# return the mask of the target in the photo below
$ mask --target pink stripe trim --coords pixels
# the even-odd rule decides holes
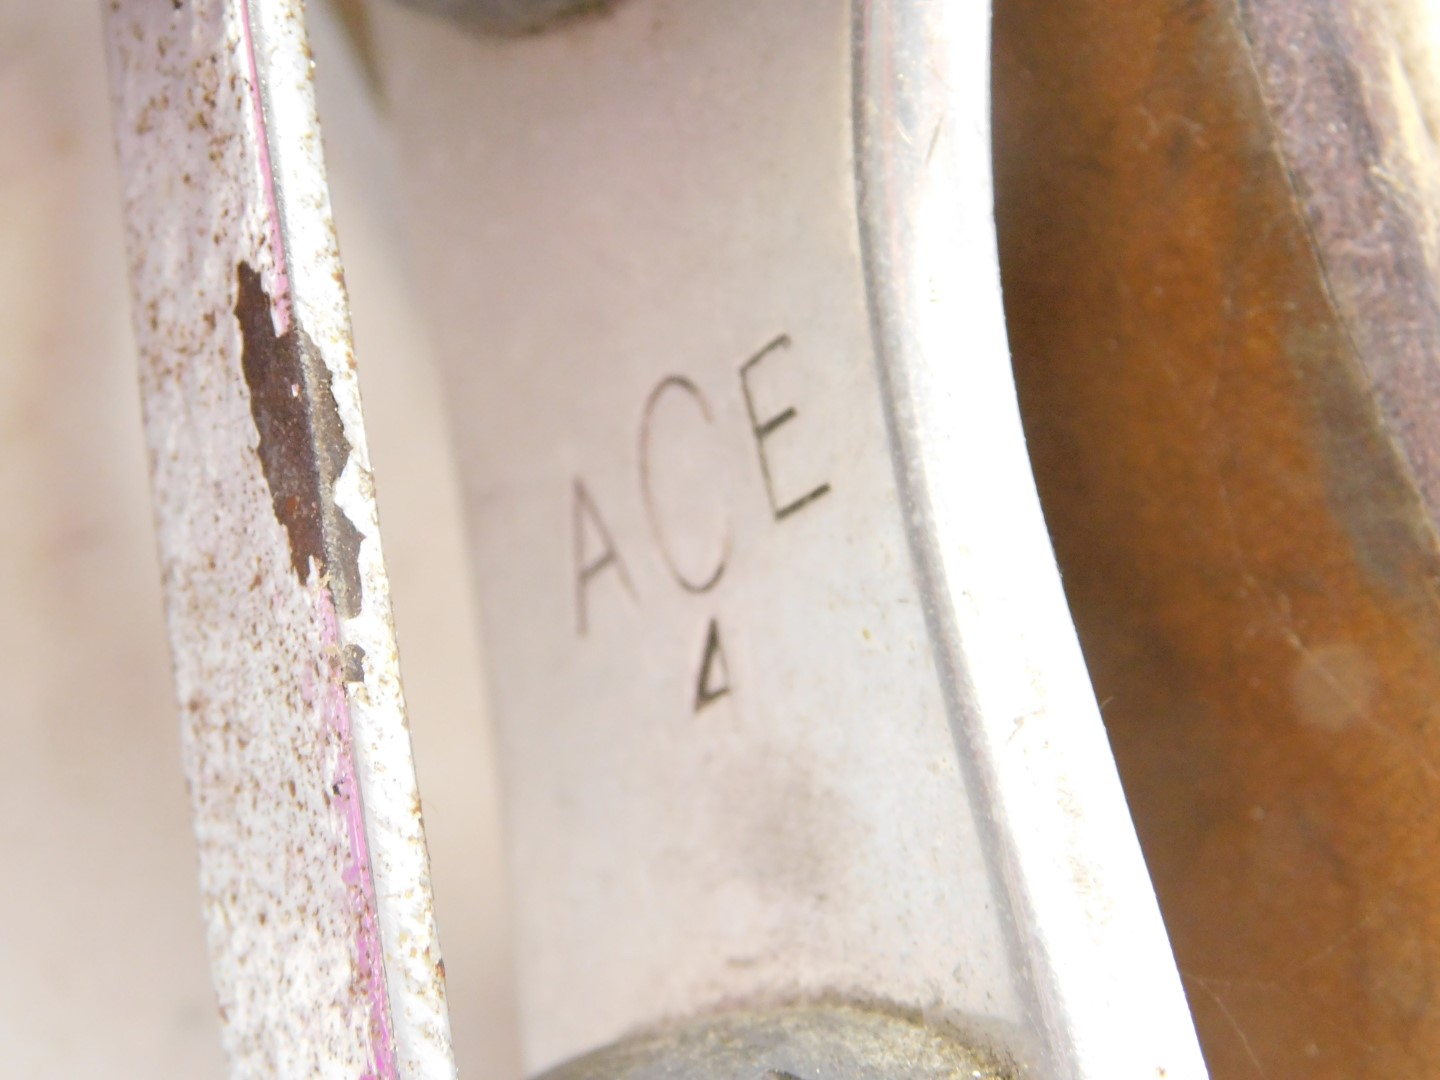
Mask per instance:
[[[257,139],[259,159],[266,202],[274,276],[270,294],[272,298],[272,315],[277,336],[283,335],[289,327],[291,302],[286,256],[281,236],[280,215],[268,144],[268,138],[250,18],[249,0],[239,0],[246,60],[248,64],[250,95]]]
[[[351,862],[343,874],[355,919],[357,962],[370,1006],[370,1042],[374,1057],[372,1070],[362,1074],[361,1080],[396,1080],[397,1074],[377,916],[377,906],[363,815],[363,804],[355,773],[350,718],[340,657],[338,626],[330,589],[322,585],[317,590],[317,606],[321,619],[322,651],[329,659],[323,701],[325,723],[338,744],[336,772],[330,780],[334,807],[346,830],[351,852]]]

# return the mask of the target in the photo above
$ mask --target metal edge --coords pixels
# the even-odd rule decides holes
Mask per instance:
[[[969,762],[980,820],[1014,913],[1017,952],[1028,972],[1038,1038],[1037,1075],[1093,1078],[1206,1076],[1194,1029],[1068,613],[1028,461],[1008,359],[1000,294],[989,161],[989,5],[966,0],[855,0],[855,146],[863,266],[896,473],[932,639],[961,758]]]

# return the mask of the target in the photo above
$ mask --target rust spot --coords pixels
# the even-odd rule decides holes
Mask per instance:
[[[237,266],[237,297],[234,311],[243,337],[242,365],[259,439],[258,454],[271,492],[274,512],[288,535],[292,565],[301,583],[308,580],[312,560],[319,572],[327,573],[337,610],[347,617],[357,614],[362,596],[358,564],[359,532],[333,500],[333,487],[350,454],[331,386],[330,375],[309,335],[293,321],[284,334],[276,336],[271,314],[271,299],[264,289],[259,273],[243,262]]]

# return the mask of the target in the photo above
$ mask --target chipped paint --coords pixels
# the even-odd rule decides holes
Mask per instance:
[[[106,17],[154,505],[182,724],[182,747],[200,857],[200,884],[226,1054],[234,1077],[446,1077],[454,1074],[425,851],[338,254],[330,214],[300,5],[292,0],[197,0],[177,6],[111,0]]]
[[[306,332],[288,319],[283,333],[275,334],[271,312],[281,310],[263,290],[259,274],[243,261],[237,269],[237,297],[235,311],[244,339],[241,361],[259,441],[258,450],[277,518],[286,528],[294,570],[302,582],[308,579],[312,566],[329,573],[337,607],[350,617],[358,612],[360,596],[358,559],[359,532],[344,512],[335,512],[326,495],[349,455],[328,374]],[[327,546],[340,557],[327,558]]]

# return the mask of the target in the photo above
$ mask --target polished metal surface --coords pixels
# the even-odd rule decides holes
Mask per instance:
[[[1204,1076],[1187,1011],[1061,594],[1024,451],[1001,314],[989,185],[987,7],[976,4],[674,4],[638,0],[521,39],[462,36],[444,23],[385,12],[376,41],[402,144],[416,276],[449,377],[497,721],[501,726],[518,903],[522,1022],[529,1067],[543,1069],[642,1029],[723,1008],[838,999],[912,1010],[1033,1077]]]
[[[946,708],[980,821],[980,834],[1001,882],[1025,997],[1025,1023],[1043,1044],[1042,1076],[1204,1076],[1203,1063],[1061,589],[1025,448],[1000,304],[990,167],[989,12],[981,5],[877,0],[857,4],[855,102],[859,215],[875,345],[898,484]]]

